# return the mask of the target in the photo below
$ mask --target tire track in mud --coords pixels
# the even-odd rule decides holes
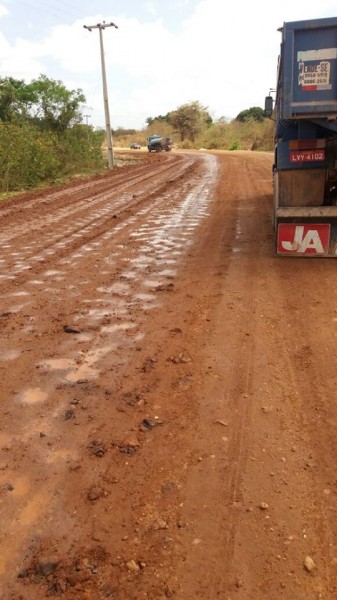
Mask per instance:
[[[150,173],[147,167],[139,167],[140,173],[136,176],[123,169],[112,171],[109,178],[103,177],[97,180],[75,185],[68,189],[63,189],[59,191],[41,192],[41,196],[36,197],[32,200],[25,200],[22,204],[12,205],[16,201],[11,201],[9,209],[2,207],[0,214],[4,228],[1,232],[1,237],[4,242],[8,242],[13,238],[26,235],[28,231],[27,222],[29,223],[29,232],[38,231],[63,220],[72,218],[82,212],[86,212],[90,201],[90,211],[96,205],[105,204],[110,199],[109,209],[114,209],[112,202],[116,202],[116,208],[125,210],[133,208],[134,200],[133,189],[141,186],[141,193],[145,198],[167,184],[168,178],[171,183],[189,171],[194,162],[193,158],[187,159],[179,156],[173,161],[169,161],[163,165],[153,165]],[[16,216],[16,223],[7,233],[5,217],[11,217],[14,212]],[[37,208],[40,215],[31,216],[27,212]],[[50,217],[46,212],[49,208],[51,212]],[[120,175],[118,171],[123,171]],[[120,193],[124,193],[121,198]]]
[[[255,210],[250,201],[256,190],[245,170],[241,168],[239,179],[235,177],[236,158],[226,163],[222,178],[221,193],[226,197],[223,216],[228,230],[218,232],[223,246],[226,250],[224,255],[219,255],[219,240],[214,242],[214,268],[223,279],[217,309],[206,319],[214,324],[208,334],[208,346],[219,350],[213,355],[206,348],[204,363],[212,366],[201,383],[202,395],[199,401],[199,413],[198,432],[200,439],[197,451],[202,460],[187,482],[185,505],[195,506],[193,512],[198,515],[198,520],[192,519],[193,536],[200,542],[191,549],[191,554],[184,558],[184,570],[178,569],[181,588],[177,597],[227,598],[235,589],[235,570],[233,566],[233,555],[238,523],[238,515],[243,503],[242,481],[247,462],[248,449],[245,437],[251,420],[251,402],[250,398],[253,375],[252,366],[255,358],[256,296],[256,276],[259,263],[250,260],[249,249],[246,242],[248,236],[246,215],[248,210]],[[221,499],[218,513],[214,515],[209,508],[214,498]],[[227,312],[230,316],[223,323],[223,316]],[[222,324],[217,333],[216,323]],[[219,562],[223,567],[219,571]],[[204,310],[208,312],[207,304]]]
[[[203,157],[206,172],[202,178],[182,182],[180,189],[173,192],[169,190],[110,231],[105,231],[94,243],[86,244],[65,258],[57,261],[52,256],[53,268],[43,273],[42,279],[32,279],[3,296],[4,311],[14,315],[21,328],[22,336],[20,348],[11,347],[12,323],[0,342],[1,366],[15,362],[18,383],[14,389],[3,387],[3,410],[13,410],[13,402],[20,416],[16,422],[15,432],[8,427],[5,443],[9,447],[24,448],[21,461],[21,473],[26,472],[30,459],[41,464],[41,479],[46,478],[51,459],[56,481],[62,477],[64,458],[75,451],[64,443],[57,451],[44,456],[34,442],[39,429],[54,439],[58,434],[54,429],[67,408],[59,389],[82,380],[94,383],[102,370],[114,368],[118,374],[119,365],[126,366],[119,350],[138,343],[142,338],[142,322],[147,319],[150,311],[159,306],[157,287],[168,289],[179,276],[179,266],[202,221],[207,217],[216,175],[216,160],[212,157]],[[54,506],[52,487],[45,486],[43,498],[28,477],[22,488],[22,494],[14,505],[19,519],[25,523],[25,531],[20,533],[17,519],[13,520],[10,506],[3,505],[9,519],[7,552],[2,556],[1,569],[5,573],[5,565],[11,562],[21,546],[23,533],[27,536],[37,520],[43,522],[44,506]],[[52,348],[49,356],[43,355],[35,344],[32,352],[32,336],[43,336],[50,313],[59,315],[63,303],[68,305],[68,314],[72,315],[73,322],[84,334],[61,342],[61,335],[54,334],[60,345]],[[73,288],[68,284],[72,274],[76,283],[77,272],[83,272],[86,264],[89,270],[91,297],[83,296],[80,287],[82,282],[88,285],[88,280],[77,281],[78,287],[72,300]],[[15,477],[9,456],[6,470],[0,478],[4,483],[12,474],[16,482],[20,479],[20,467],[17,461]],[[29,326],[26,331],[22,327],[22,316],[29,314]],[[39,293],[30,294],[31,284]],[[99,256],[99,267],[96,271],[94,267]],[[41,273],[33,268],[33,277]],[[28,512],[25,520],[23,516],[26,508]],[[29,510],[29,498],[33,501]],[[112,268],[117,265],[117,274]]]
[[[102,236],[102,229],[118,232],[121,226],[120,222],[126,219],[127,225],[128,213],[140,210],[144,204],[148,206],[148,210],[152,209],[153,196],[157,203],[157,197],[167,200],[170,192],[164,189],[168,186],[167,179],[158,183],[154,177],[148,175],[142,179],[150,179],[150,185],[134,198],[135,194],[131,191],[119,197],[123,189],[130,188],[130,183],[124,183],[116,189],[96,195],[94,199],[87,197],[83,200],[77,201],[58,210],[50,215],[43,214],[39,216],[36,223],[17,227],[12,227],[6,238],[6,234],[2,234],[3,243],[2,247],[3,252],[0,264],[0,280],[15,280],[18,276],[31,269],[34,263],[42,263],[42,270],[46,260],[67,253],[72,249],[76,249],[96,238]],[[170,189],[177,181],[183,177],[187,179],[190,171],[194,164],[194,160],[188,159],[170,176]],[[31,241],[18,252],[16,248],[20,243],[21,236]],[[88,202],[90,202],[90,210],[88,213]],[[84,215],[76,215],[84,211]],[[62,233],[58,232],[62,226]],[[160,175],[164,174],[161,168]],[[166,166],[165,173],[169,170]],[[94,211],[96,204],[98,208]]]

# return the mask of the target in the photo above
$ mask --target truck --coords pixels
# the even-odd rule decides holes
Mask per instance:
[[[337,17],[321,19],[287,22],[279,29],[282,36],[277,72],[276,89],[270,91],[265,100],[265,115],[274,118],[273,204],[272,218],[275,231],[276,254],[281,256],[318,257],[337,257]]]
[[[173,144],[173,140],[169,137],[162,137],[156,134],[152,134],[147,140],[147,147],[149,152],[156,151],[156,152],[167,151],[165,152],[171,151]]]

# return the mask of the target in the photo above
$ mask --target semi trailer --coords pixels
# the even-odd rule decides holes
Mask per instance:
[[[318,257],[337,257],[337,18],[328,18],[284,23],[280,30],[282,34],[274,102],[271,90],[265,101],[265,114],[275,120],[273,179],[273,223],[275,230],[276,253],[280,255]]]

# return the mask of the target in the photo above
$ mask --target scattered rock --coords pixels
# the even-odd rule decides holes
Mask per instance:
[[[68,410],[67,410],[64,416],[64,419],[67,420],[74,419],[76,416],[74,410],[70,409]]]
[[[20,578],[25,578],[29,576],[30,572],[28,567],[23,567],[18,571],[17,578],[22,579]]]
[[[172,598],[175,594],[175,590],[171,587],[168,584],[165,589],[165,596],[168,598]]]
[[[67,576],[67,580],[68,584],[72,587],[74,587],[78,584],[85,582],[92,578],[92,573],[89,569],[86,569],[72,573]]]
[[[163,493],[167,493],[172,491],[176,489],[176,485],[172,482],[166,482],[162,487],[162,491]]]
[[[180,529],[184,528],[186,527],[186,523],[183,521],[178,521],[177,523],[177,527]]]
[[[125,453],[128,454],[132,454],[136,452],[139,448],[140,446],[139,440],[134,436],[120,443],[119,446],[120,451]]]
[[[227,425],[229,424],[225,421],[219,419],[214,422],[217,424],[219,424],[225,427],[229,426]]]
[[[8,491],[14,491],[15,489],[14,485],[12,483],[9,483],[5,484],[5,489]]]
[[[140,565],[134,560],[131,560],[126,563],[128,570],[134,573],[139,573],[141,569]]]
[[[89,562],[90,561],[86,558],[82,557],[80,558],[79,558],[75,561],[75,565],[76,571],[80,571],[85,569],[88,568]]]
[[[67,584],[66,580],[62,579],[59,579],[56,583],[56,589],[57,593],[65,593],[67,588]]]
[[[78,462],[74,460],[69,462],[69,471],[74,472],[79,471],[81,468],[81,464]]]
[[[159,518],[152,524],[151,529],[155,531],[164,530],[168,529],[168,525],[166,521],[163,519]]]
[[[262,501],[259,505],[259,508],[262,510],[268,510],[269,506],[267,503],[263,502]]]
[[[143,398],[141,393],[137,392],[127,392],[122,396],[122,400],[129,406],[133,407],[138,406],[143,402]]]
[[[101,457],[107,452],[107,450],[105,446],[102,442],[95,440],[91,442],[90,443],[88,447],[88,448],[92,454],[96,456]]]
[[[155,291],[159,292],[164,291],[169,291],[169,292],[173,291],[174,287],[174,284],[171,282],[172,283],[162,284],[155,287]]]
[[[304,560],[304,565],[305,569],[309,572],[311,572],[314,570],[315,566],[315,564],[313,560],[310,556],[306,556]]]
[[[91,501],[95,501],[104,495],[104,489],[98,486],[91,486],[88,491],[87,494],[87,498]]]
[[[176,334],[180,334],[182,333],[182,329],[178,327],[171,329],[170,332]]]
[[[60,561],[57,557],[40,557],[37,561],[35,567],[36,574],[40,576],[47,577],[51,574],[56,571],[59,565]]]
[[[157,424],[155,420],[151,418],[144,418],[140,426],[140,430],[145,432],[153,429],[156,425]]]
[[[64,325],[63,327],[63,331],[66,333],[70,333],[77,334],[81,333],[81,329],[80,331],[78,328],[68,325]]]
[[[143,364],[142,369],[143,372],[146,373],[151,371],[155,366],[157,362],[157,359],[153,358],[149,357],[151,358],[147,358]]]
[[[191,362],[191,358],[187,356],[182,353],[181,352],[178,356],[170,357],[171,362],[172,362],[175,364],[182,364]]]

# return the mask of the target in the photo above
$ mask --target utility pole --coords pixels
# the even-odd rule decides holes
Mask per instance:
[[[108,165],[111,169],[114,165],[113,145],[112,140],[111,125],[109,111],[108,96],[106,76],[104,52],[102,31],[108,27],[114,27],[117,29],[119,27],[112,22],[108,23],[103,22],[95,25],[89,26],[84,25],[83,27],[87,29],[91,32],[94,28],[99,30],[100,42],[101,64],[102,71],[103,93],[105,115],[106,129],[106,135],[108,154]]]

